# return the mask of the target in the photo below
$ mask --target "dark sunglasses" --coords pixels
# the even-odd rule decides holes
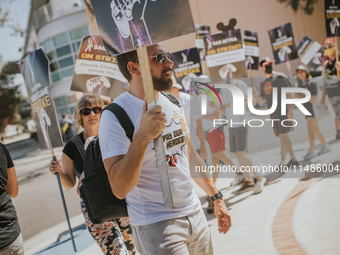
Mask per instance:
[[[101,113],[102,109],[101,107],[96,107],[92,108],[84,108],[80,110],[80,112],[82,115],[87,116],[92,112],[95,114],[97,114]]]
[[[332,45],[328,45],[323,48],[326,49],[333,48],[333,46]]]
[[[148,58],[156,58],[156,61],[161,64],[162,63],[166,60],[167,57],[170,61],[172,61],[171,54],[168,52],[159,52],[154,56]]]

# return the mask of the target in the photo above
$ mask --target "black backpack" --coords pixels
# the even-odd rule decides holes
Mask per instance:
[[[87,147],[84,158],[84,178],[79,188],[82,197],[90,219],[94,224],[102,223],[109,220],[116,219],[124,217],[128,217],[126,203],[125,199],[118,199],[112,192],[110,184],[102,160],[98,136],[96,136]],[[134,131],[134,127],[130,119],[124,109],[115,103],[110,103],[104,110],[108,109],[116,116],[126,133],[126,136],[132,141]]]

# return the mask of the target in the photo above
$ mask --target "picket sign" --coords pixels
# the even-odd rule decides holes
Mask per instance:
[[[164,147],[162,138],[162,134],[154,139],[154,143],[157,163],[160,179],[162,190],[164,204],[166,208],[175,209],[173,199],[168,170],[168,164],[166,160]],[[140,65],[142,79],[146,102],[148,106],[148,109],[152,108],[156,104],[154,91],[153,82],[150,69],[148,55],[146,46],[137,48],[137,53]]]
[[[58,124],[54,103],[51,92],[49,73],[49,61],[42,49],[38,49],[31,53],[23,60],[18,63],[18,65],[23,76],[32,109],[32,117],[36,124],[39,143],[41,149],[50,149],[53,161],[55,158],[53,147],[59,147],[63,145],[60,128]],[[74,251],[77,252],[68,213],[59,175],[60,174],[56,173],[57,180],[65,214],[73,246]],[[44,98],[48,98],[48,103],[41,103],[41,97],[39,94],[39,89]]]

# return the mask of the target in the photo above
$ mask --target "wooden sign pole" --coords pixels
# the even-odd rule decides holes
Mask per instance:
[[[248,73],[251,83],[252,88],[253,87],[253,83],[252,74],[252,69],[250,69],[249,68]]]
[[[337,63],[339,61],[338,48],[338,37],[336,36],[334,37],[335,41],[335,47],[336,61]],[[337,75],[339,79],[340,77],[340,71],[337,71]]]
[[[289,75],[289,79],[290,78],[294,77],[292,76],[292,72],[291,68],[290,61],[287,61],[286,64],[288,71]]]
[[[170,181],[168,170],[168,164],[165,155],[165,151],[163,143],[162,135],[154,139],[155,150],[157,162],[160,178],[163,196],[164,203],[166,208],[174,209],[174,206]],[[156,105],[155,96],[152,77],[150,70],[149,61],[148,55],[146,47],[138,47],[137,51],[141,72],[146,101],[148,105],[148,109]]]

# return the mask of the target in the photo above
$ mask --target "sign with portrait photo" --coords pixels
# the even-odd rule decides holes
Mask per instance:
[[[173,68],[175,77],[177,82],[177,83],[182,84],[184,91],[186,92],[190,90],[190,78],[196,78],[202,74],[199,52],[198,52],[197,48],[191,48],[189,49],[175,52],[171,53],[172,58],[174,62]]]
[[[98,29],[104,45],[110,57],[122,53],[134,50],[141,46],[147,46],[169,39],[189,33],[195,32],[195,28],[190,9],[189,0],[131,0],[123,1],[101,0],[91,0]]]
[[[275,63],[278,64],[284,63],[291,60],[297,59],[298,57],[297,49],[294,40],[293,32],[291,23],[288,23],[281,26],[268,31],[271,42]]]
[[[42,49],[38,49],[28,55],[25,59],[18,63],[21,72],[25,82],[32,111],[32,117],[36,124],[39,143],[41,149],[48,149],[63,146],[59,123],[57,117],[51,90],[49,76],[49,61]]]
[[[229,30],[228,32],[215,34],[206,36],[203,37],[206,53],[206,61],[209,68],[211,78],[217,78],[217,77],[230,79],[234,78],[247,77],[247,72],[245,64],[245,53],[242,42],[241,33],[240,29],[236,30]]]
[[[304,65],[307,65],[315,69],[321,65],[323,61],[323,49],[321,45],[317,42],[306,36],[305,36],[297,47],[300,60]]]
[[[339,36],[340,18],[340,1],[336,0],[324,0],[325,13],[325,17],[326,29],[327,37],[330,37]]]
[[[258,35],[256,32],[244,30],[243,40],[243,44],[245,52],[245,64],[247,69],[254,70],[258,70],[259,66],[259,48]]]
[[[197,25],[196,23],[196,36],[195,45],[199,52],[200,58],[201,60],[205,60],[205,49],[204,45],[203,36],[211,34],[210,33],[210,26]]]
[[[73,78],[71,88],[71,90],[94,94],[109,96],[111,98],[115,98],[122,93],[127,87],[127,81],[119,70],[116,59],[115,57],[109,57],[106,52],[99,35],[84,36],[79,49],[78,58],[75,65]]]

